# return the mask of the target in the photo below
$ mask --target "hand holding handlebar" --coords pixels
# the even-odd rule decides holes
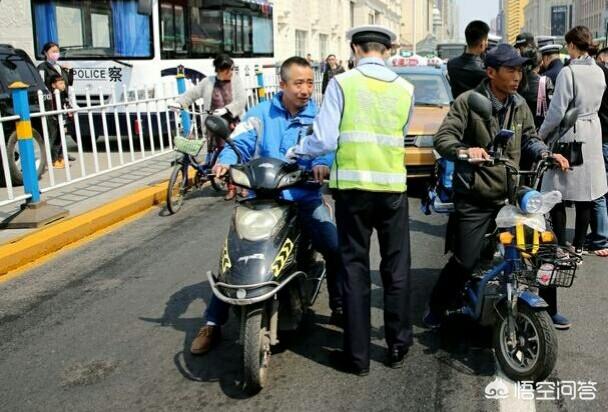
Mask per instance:
[[[548,157],[563,171],[571,170],[569,162],[563,155],[559,154],[550,154]]]
[[[330,169],[328,166],[322,165],[318,165],[313,167],[312,171],[314,180],[316,183],[323,184],[325,180],[329,175],[330,173]]]
[[[487,153],[485,149],[476,147],[472,148],[464,149],[460,150],[458,154],[458,159],[463,161],[467,161],[470,163],[480,163],[489,162],[493,160],[491,156]]]

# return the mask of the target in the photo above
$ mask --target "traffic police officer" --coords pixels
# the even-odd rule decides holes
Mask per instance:
[[[369,258],[370,240],[373,229],[377,230],[382,260],[380,270],[384,288],[384,316],[386,340],[388,344],[387,364],[394,368],[402,366],[412,340],[412,331],[409,315],[410,253],[404,141],[413,108],[413,86],[385,66],[384,56],[397,36],[391,30],[378,24],[352,28],[347,34],[358,63],[355,69],[336,76],[328,85],[322,107],[313,125],[313,133],[301,140],[297,146],[289,150],[288,156],[315,156],[336,150],[336,155],[330,176],[330,184],[336,203],[336,218],[341,254],[344,266],[343,281],[343,294],[345,318],[344,352],[337,351],[332,354],[332,362],[338,369],[361,376],[369,373],[370,355],[370,267]]]
[[[558,44],[547,44],[540,47],[539,51],[542,55],[542,62],[543,70],[542,74],[550,78],[554,85],[557,83],[557,76],[564,66],[560,58],[560,51],[562,46]]]

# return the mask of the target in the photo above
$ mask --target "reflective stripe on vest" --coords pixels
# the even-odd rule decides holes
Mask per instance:
[[[330,188],[345,190],[352,189],[385,192],[404,192],[406,188],[406,172],[404,164],[405,156],[403,129],[407,123],[413,96],[413,86],[397,75],[392,83],[367,76],[355,69],[336,77],[344,95],[344,108],[340,125],[340,133],[336,155],[330,178]]]

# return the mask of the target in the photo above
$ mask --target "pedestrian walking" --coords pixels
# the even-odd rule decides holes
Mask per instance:
[[[330,81],[326,91],[324,103],[314,123],[313,134],[307,136],[294,148],[290,148],[290,156],[314,156],[336,150],[336,157],[331,170],[330,185],[334,196],[340,251],[344,267],[343,280],[344,324],[344,350],[332,353],[331,359],[334,366],[340,370],[362,376],[369,372],[370,358],[370,290],[371,286],[369,252],[372,232],[375,228],[379,238],[381,258],[380,270],[384,289],[384,316],[386,341],[388,345],[387,364],[391,367],[401,367],[413,339],[409,313],[410,257],[408,206],[403,138],[407,131],[413,107],[413,86],[386,67],[384,58],[397,36],[389,29],[378,24],[352,28],[347,34],[358,63],[355,69],[338,75]]]
[[[323,74],[322,85],[322,93],[325,94],[325,91],[330,80],[338,74],[345,72],[344,68],[339,63],[338,65],[336,57],[333,53],[326,57],[326,66]]]
[[[608,213],[607,202],[608,194],[599,198],[594,201],[590,224],[591,228],[591,232],[588,236],[587,241],[588,248],[594,251],[595,254],[602,257],[608,257]],[[608,88],[603,95],[600,109],[598,113],[602,131],[602,149],[605,168],[608,176]],[[606,83],[608,84],[608,48],[604,48],[598,52],[596,59],[597,64],[603,71]]]

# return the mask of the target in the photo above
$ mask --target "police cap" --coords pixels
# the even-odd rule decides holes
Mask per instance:
[[[384,45],[388,48],[390,48],[392,44],[396,39],[396,35],[393,31],[386,27],[381,25],[363,25],[365,26],[360,26],[350,29],[346,34],[347,39],[351,41],[354,44],[359,44],[371,42],[376,42]]]

